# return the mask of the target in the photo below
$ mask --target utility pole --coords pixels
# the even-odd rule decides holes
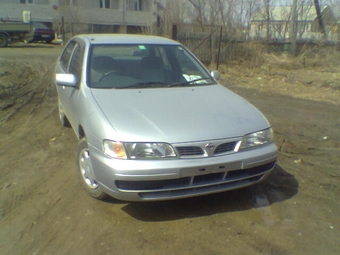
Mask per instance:
[[[325,38],[326,40],[327,36],[327,35],[325,27],[321,13],[320,5],[318,0],[314,0],[314,2],[316,10],[317,16],[319,27],[321,31]]]
[[[122,16],[122,20],[120,26],[120,33],[122,33],[126,34],[127,32],[126,14],[126,0],[121,0]]]
[[[296,29],[297,11],[297,0],[293,0],[291,10],[291,16],[290,29],[290,33],[291,51],[292,55],[295,56],[296,54],[296,31],[297,33]]]
[[[266,31],[267,29],[266,34],[267,42],[269,42],[270,38],[270,12],[269,8],[270,4],[270,0],[266,0]]]

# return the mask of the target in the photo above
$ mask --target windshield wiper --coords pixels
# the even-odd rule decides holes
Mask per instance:
[[[168,83],[162,82],[139,82],[141,83],[136,83],[132,84],[122,87],[115,87],[113,88],[118,89],[135,88],[142,88],[155,87],[157,87],[152,85],[159,85],[161,86],[164,85],[168,85]]]
[[[210,83],[199,83],[197,84],[196,82],[204,80],[209,80],[213,81],[213,79],[209,77],[205,78],[201,78],[188,81],[182,83],[178,83],[169,85],[171,87],[183,86],[190,85],[207,85]]]

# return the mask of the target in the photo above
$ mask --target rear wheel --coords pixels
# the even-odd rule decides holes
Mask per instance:
[[[80,178],[83,187],[87,192],[88,194],[97,199],[102,200],[108,197],[108,195],[102,191],[98,185],[97,181],[95,179],[93,167],[92,168],[91,156],[86,139],[87,138],[82,138],[79,142],[78,144],[76,156],[76,160],[79,178]]]
[[[0,34],[0,47],[7,47],[8,43],[8,37],[6,35],[2,34]]]

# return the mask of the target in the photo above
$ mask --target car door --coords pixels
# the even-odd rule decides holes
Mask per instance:
[[[84,55],[84,45],[82,41],[78,40],[72,40],[66,47],[60,59],[59,65],[57,66],[56,73],[64,73],[75,74],[77,82],[77,87],[58,86],[58,91],[59,99],[65,114],[73,127],[76,127],[79,121],[79,114],[76,112],[79,107],[79,98],[81,95],[80,90],[81,88],[82,66]]]

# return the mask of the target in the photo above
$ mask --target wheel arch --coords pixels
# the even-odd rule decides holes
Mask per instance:
[[[5,35],[8,39],[10,37],[9,33],[8,33],[5,31],[0,31],[0,34],[3,35]]]
[[[86,137],[86,135],[84,129],[80,124],[78,127],[78,138],[79,140]]]

